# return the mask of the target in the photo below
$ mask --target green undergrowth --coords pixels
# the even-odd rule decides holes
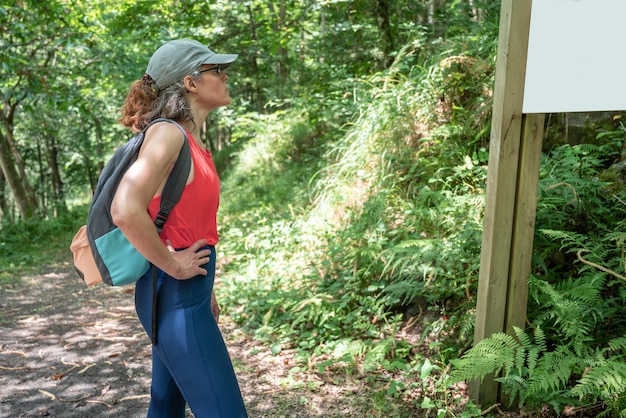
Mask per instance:
[[[446,372],[450,358],[470,343],[473,326],[473,309],[478,272],[487,152],[485,148],[489,111],[483,96],[464,97],[465,83],[481,91],[487,90],[493,76],[479,57],[444,57],[429,69],[416,69],[404,75],[396,67],[362,82],[360,95],[369,99],[360,104],[360,116],[342,126],[342,136],[318,137],[309,113],[296,110],[254,118],[242,127],[241,141],[223,178],[220,215],[222,272],[220,296],[228,313],[275,354],[294,349],[299,360],[293,371],[337,375],[348,374],[366,381],[380,413],[391,407],[406,411],[407,416],[444,416],[450,412],[464,417],[480,412],[448,382]],[[447,106],[437,108],[439,90],[449,83]],[[409,320],[422,332],[405,330]],[[470,111],[474,111],[473,124],[464,123]]]
[[[87,206],[81,206],[62,213],[55,217],[27,222],[20,222],[13,224],[4,224],[0,230],[0,285],[18,280],[21,274],[26,273],[40,272],[55,264],[71,261],[69,246],[74,235],[82,224],[84,224],[87,214]]]

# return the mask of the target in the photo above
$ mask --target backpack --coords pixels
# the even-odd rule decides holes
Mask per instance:
[[[80,228],[73,239],[69,249],[73,252],[74,267],[79,275],[88,286],[103,282],[112,286],[119,286],[133,283],[143,276],[150,268],[150,264],[128,241],[119,228],[113,223],[110,211],[113,198],[120,182],[128,168],[136,161],[148,127],[157,122],[166,121],[175,124],[181,131],[185,138],[181,151],[164,187],[161,197],[160,209],[155,220],[155,226],[160,234],[170,212],[179,200],[186,183],[191,165],[191,158],[186,131],[177,123],[171,119],[158,118],[153,121],[143,130],[125,144],[118,148],[105,166],[100,175],[90,207],[86,225]]]

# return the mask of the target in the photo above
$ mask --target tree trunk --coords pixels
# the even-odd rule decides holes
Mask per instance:
[[[31,219],[37,216],[37,199],[25,173],[24,164],[17,151],[13,138],[13,117],[16,105],[10,105],[5,103],[0,114],[4,128],[4,133],[0,131],[0,167],[11,192],[15,202],[19,209],[22,219],[27,220]]]
[[[288,65],[288,56],[286,48],[280,42],[278,50],[279,57],[278,64],[278,76],[286,82],[287,80],[289,70]],[[281,33],[283,31],[282,27],[286,25],[286,13],[285,0],[280,0],[278,20],[275,22],[275,26],[277,33]],[[286,83],[280,83],[279,86],[284,86]]]
[[[55,134],[47,129],[44,121],[44,133],[46,153],[46,160],[48,168],[48,174],[52,191],[52,202],[55,212],[55,217],[59,212],[67,210],[67,207],[65,203],[65,198],[62,179],[61,180],[60,170],[58,162],[58,147],[55,138]]]
[[[389,15],[389,4],[388,0],[377,0],[376,5],[376,15],[380,31],[382,32],[384,41],[383,44],[383,50],[385,57],[385,67],[389,67],[393,61],[392,53],[394,49],[394,43],[391,25]]]
[[[469,5],[471,10],[472,16],[472,20],[475,21],[479,21],[480,17],[480,11],[477,5],[475,0],[468,0]]]
[[[252,91],[254,96],[253,101],[256,102],[257,111],[260,113],[264,112],[263,100],[262,95],[262,89],[259,77],[260,73],[258,68],[257,55],[257,51],[253,51],[252,65],[252,69],[251,73],[254,74],[255,80],[255,86]],[[248,12],[249,18],[250,36],[253,41],[253,45],[259,45],[256,30],[256,25],[253,12],[249,2],[246,7]]]
[[[21,217],[25,220],[31,219],[37,216],[37,201],[33,190],[24,174],[21,178],[16,167],[18,165],[15,160],[9,135],[4,135],[0,132],[0,167],[11,192],[15,202],[19,209]]]
[[[323,6],[321,7],[320,16],[320,37],[323,41],[325,39],[326,31],[326,20],[325,7]]]
[[[95,192],[97,185],[98,177],[101,170],[95,171],[93,165],[91,158],[87,154],[83,154],[84,160],[84,165],[86,169],[91,191],[91,197]],[[100,161],[98,164],[101,165]]]
[[[278,13],[276,12],[273,1],[268,1],[268,8],[273,19],[272,26],[274,33],[281,33],[282,29],[285,24],[286,12],[284,0],[280,0]],[[280,42],[277,50],[278,50],[277,71],[277,75],[282,79],[286,78],[287,64],[287,52]],[[279,88],[282,84],[284,83],[279,83]]]
[[[0,170],[0,223],[4,220],[4,216],[7,211],[7,201],[5,193],[6,185],[6,183],[4,175],[2,170]]]
[[[92,119],[94,122],[96,137],[96,155],[101,156],[104,154],[103,147],[103,131],[101,121],[97,118],[92,116]],[[100,173],[104,167],[105,162],[100,158],[97,165],[98,173]],[[84,139],[87,141],[87,138]],[[95,191],[95,184],[94,189]]]
[[[41,147],[41,142],[40,135],[36,134],[35,138],[37,154],[37,161],[39,176],[39,203],[42,213],[45,214],[47,213],[47,205],[48,187],[46,179],[46,169],[43,161]]]
[[[436,4],[436,0],[429,0],[428,3],[428,12],[427,21],[428,25],[433,26],[435,23]]]
[[[280,0],[279,9],[278,14],[276,11],[272,0],[268,2],[268,8],[273,21],[271,22],[272,28],[275,34],[281,33],[282,28],[281,27],[284,22],[284,16],[285,12],[284,5],[284,0]],[[279,80],[285,80],[286,63],[285,60],[285,50],[279,40],[279,44],[277,50],[278,59],[276,61],[276,74]],[[277,85],[277,94],[281,99],[283,96],[283,90],[284,82],[279,82]]]

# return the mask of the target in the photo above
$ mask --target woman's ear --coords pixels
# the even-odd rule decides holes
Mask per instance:
[[[191,76],[187,76],[183,79],[183,83],[185,87],[188,92],[193,91],[195,91],[197,88],[196,80]]]

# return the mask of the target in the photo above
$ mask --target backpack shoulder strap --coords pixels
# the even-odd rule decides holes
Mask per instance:
[[[189,139],[184,128],[173,120],[160,118],[152,122],[166,121],[175,124],[181,131],[184,137],[184,141],[180,152],[176,162],[170,174],[162,192],[161,198],[160,209],[155,219],[155,224],[159,233],[160,234],[170,212],[179,201],[183,190],[186,184],[191,166],[191,157],[189,145]]]

